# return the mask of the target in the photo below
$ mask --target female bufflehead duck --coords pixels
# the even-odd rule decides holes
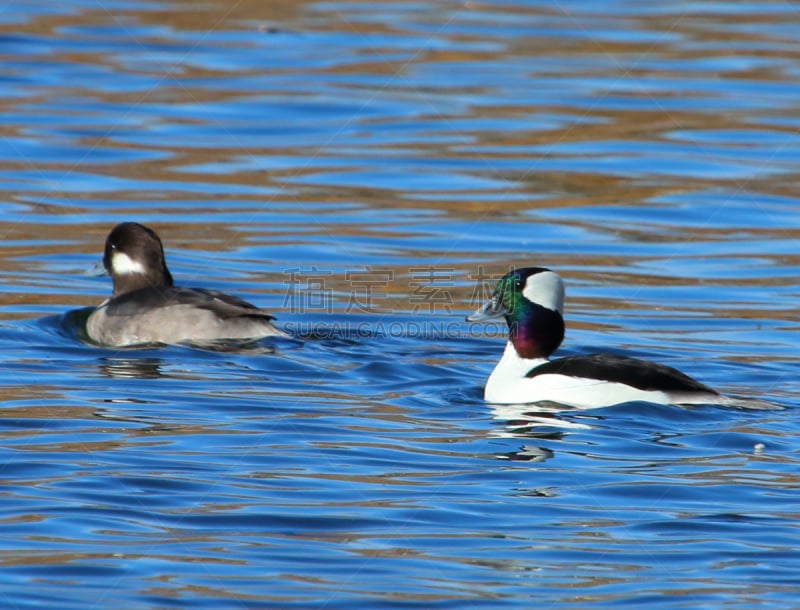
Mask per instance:
[[[157,234],[149,228],[135,222],[126,222],[116,225],[107,237],[102,265],[113,280],[113,295],[93,311],[88,318],[86,330],[90,339],[99,344],[110,346],[127,346],[154,343],[172,344],[186,342],[202,344],[223,340],[246,340],[285,335],[272,324],[273,316],[243,300],[214,290],[175,287],[165,261],[162,243]]]
[[[547,359],[562,343],[565,327],[563,317],[564,285],[560,276],[546,268],[532,267],[515,270],[505,275],[499,282],[490,301],[466,320],[474,322],[504,317],[509,327],[509,339],[502,357],[487,380],[484,396],[488,402],[500,404],[516,404],[546,401],[579,408],[592,408],[632,401],[642,401],[665,404],[711,404],[728,403],[727,399],[712,389],[670,367],[638,359],[608,354],[577,355],[554,360]]]

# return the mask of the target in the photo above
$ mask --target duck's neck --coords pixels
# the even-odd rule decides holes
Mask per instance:
[[[502,369],[505,373],[511,377],[517,378],[525,376],[531,369],[547,361],[546,357],[537,357],[531,358],[521,357],[512,342],[510,340],[506,345],[502,356],[495,369]]]
[[[160,273],[146,272],[147,271],[132,273],[115,273],[113,276],[113,292],[112,296],[115,297],[145,288],[166,288],[173,285],[173,280],[171,274],[164,265]]]
[[[565,328],[563,318],[559,312],[531,303],[526,303],[524,309],[515,316],[507,320],[509,328],[509,344],[506,349],[513,347],[518,357],[523,360],[540,360],[545,359],[556,350],[563,340]]]
[[[485,396],[489,401],[495,396],[504,396],[508,391],[508,387],[526,376],[528,372],[547,361],[547,358],[521,358],[511,340],[509,341],[500,360],[495,367],[487,380],[485,388]]]

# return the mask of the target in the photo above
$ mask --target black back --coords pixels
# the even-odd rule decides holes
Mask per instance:
[[[671,367],[643,360],[610,354],[591,354],[566,357],[547,362],[529,371],[525,377],[531,378],[544,374],[558,374],[574,377],[602,380],[626,384],[642,390],[673,392],[703,392],[718,395],[716,391]]]

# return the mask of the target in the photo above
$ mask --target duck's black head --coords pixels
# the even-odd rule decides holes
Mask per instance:
[[[161,287],[173,285],[173,280],[165,262],[162,242],[156,233],[146,226],[133,222],[124,222],[114,227],[106,239],[103,261],[103,265],[113,281],[113,297],[146,287]]]
[[[548,269],[540,267],[526,267],[509,272],[498,282],[491,300],[467,319],[469,321],[480,321],[504,316],[509,328],[509,338],[519,355],[524,358],[547,358],[561,343],[564,336],[563,306],[564,298],[564,286],[561,277]]]

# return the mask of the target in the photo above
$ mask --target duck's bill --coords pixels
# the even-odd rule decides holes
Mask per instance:
[[[500,303],[493,298],[472,314],[466,317],[466,321],[471,322],[477,322],[493,320],[503,316],[507,313],[507,309]]]
[[[108,275],[102,261],[99,261],[91,267],[87,269],[83,272],[83,276],[88,277],[98,277]]]

